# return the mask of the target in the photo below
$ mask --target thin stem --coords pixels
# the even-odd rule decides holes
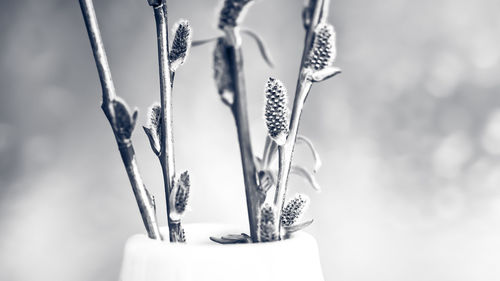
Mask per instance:
[[[279,166],[278,179],[274,201],[275,206],[277,206],[277,218],[280,218],[283,206],[285,202],[289,175],[292,164],[294,150],[299,128],[300,120],[304,104],[312,85],[311,81],[307,79],[305,75],[301,75],[302,79],[295,98],[290,121],[291,119],[289,134],[284,145],[278,146]],[[278,233],[281,233],[281,228],[279,222],[277,225]]]
[[[258,242],[258,227],[257,220],[259,213],[259,208],[263,200],[258,192],[256,173],[256,169],[251,142],[248,117],[246,95],[245,81],[243,69],[243,60],[240,35],[237,29],[231,28],[226,30],[226,34],[227,42],[230,43],[226,50],[228,52],[229,64],[232,78],[235,87],[234,102],[231,108],[236,125],[240,149],[244,180],[250,231],[250,235],[253,242]]]
[[[125,144],[121,144],[117,140],[122,160],[124,164],[138,205],[149,237],[152,239],[162,239],[156,219],[155,207],[152,203],[152,198],[146,189],[142,179],[140,173],[135,156],[133,145],[131,141]]]
[[[328,14],[329,0],[315,0],[314,5],[313,16],[306,32],[304,47],[300,66],[295,95],[294,102],[290,119],[289,134],[284,145],[278,147],[279,159],[279,164],[278,179],[274,201],[277,211],[277,218],[280,218],[285,200],[289,175],[293,159],[293,155],[299,127],[300,119],[305,101],[313,83],[308,78],[305,69],[305,64],[308,56],[313,45],[314,31],[318,24],[326,20]],[[277,232],[281,234],[281,224],[277,222]]]
[[[139,171],[132,143],[130,139],[122,139],[117,133],[113,103],[116,99],[116,93],[100,32],[92,0],[80,0],[80,4],[83,15],[97,68],[102,88],[103,99],[101,107],[112,127],[122,160],[126,169],[143,221],[149,237],[152,239],[162,239],[156,219],[156,216],[151,196],[147,192]]]
[[[170,242],[177,242],[181,230],[180,221],[173,221],[170,217],[170,211],[171,207],[169,202],[170,194],[174,183],[175,175],[174,149],[173,144],[172,99],[170,64],[168,58],[168,32],[165,3],[153,7],[155,17],[157,32],[158,56],[159,66],[160,88],[161,120],[161,133],[160,140],[161,152],[159,156],[163,174],[164,184],[166,199],[167,217],[169,229]]]
[[[111,100],[116,99],[116,93],[109,66],[100,31],[92,0],[80,0],[80,4],[83,16],[86,26],[93,53],[99,76],[102,88],[103,98],[103,104],[109,104]]]

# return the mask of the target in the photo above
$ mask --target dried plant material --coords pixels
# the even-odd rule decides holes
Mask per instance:
[[[314,189],[318,192],[322,191],[321,190],[321,188],[319,184],[313,174],[305,169],[304,167],[297,165],[292,165],[291,168],[290,173],[295,174],[302,177],[307,180],[307,181],[311,186]]]
[[[275,182],[273,174],[268,170],[263,170],[258,172],[258,180],[259,178],[258,184],[259,192],[261,192],[264,196],[270,188],[274,186]]]
[[[268,204],[265,204],[262,208],[261,210],[259,224],[259,228],[260,232],[259,234],[261,243],[262,242],[267,242],[274,241],[277,239],[277,235],[275,225],[275,219],[274,210],[272,206]]]
[[[315,148],[311,140],[310,140],[306,137],[302,135],[298,135],[297,138],[297,144],[304,143],[310,150],[312,154],[314,161],[314,165],[313,172],[316,173],[320,168],[322,164],[319,154]]]
[[[314,37],[313,44],[307,59],[306,63],[306,67],[316,71],[321,70],[332,65],[334,60],[336,56],[335,39],[335,32],[333,27],[331,24],[321,23],[316,28],[314,32]]]
[[[171,71],[175,72],[179,66],[183,64],[189,52],[191,46],[192,36],[192,31],[188,21],[186,20],[180,20],[175,24],[174,31],[175,34],[174,37],[169,55],[170,65]]]
[[[293,233],[299,231],[312,224],[313,222],[313,220],[308,220],[310,221],[302,222],[304,223],[295,224],[291,226],[285,226],[283,227],[285,231],[285,238],[289,238]]]
[[[134,111],[131,116],[128,106],[124,100],[117,96],[112,102],[114,108],[115,120],[115,130],[119,139],[123,141],[130,139],[132,133],[136,123],[138,114],[138,110],[134,108]]]
[[[156,155],[159,155],[161,151],[160,139],[161,133],[161,107],[159,103],[155,103],[149,108],[148,113],[146,126],[142,126],[148,138],[152,149]]]
[[[228,46],[226,42],[225,38],[218,38],[216,46],[213,53],[214,66],[214,77],[218,90],[220,96],[223,102],[229,106],[231,106],[234,102],[234,95],[235,89],[234,82],[231,76],[230,71],[229,61],[227,50]]]
[[[266,87],[266,95],[265,118],[269,136],[274,139],[278,145],[282,145],[285,143],[288,132],[288,109],[287,104],[288,100],[287,96],[287,92],[281,81],[273,78],[269,78]]]
[[[291,226],[295,224],[299,219],[303,213],[309,201],[309,200],[305,195],[299,194],[297,195],[296,195],[294,199],[290,200],[286,206],[283,210],[281,217],[281,224],[284,226]]]
[[[253,0],[225,0],[222,8],[220,14],[218,26],[219,28],[223,29],[226,27],[236,27],[242,19],[244,15],[246,9]]]
[[[190,188],[190,179],[187,171],[180,175],[180,178],[175,181],[172,191],[170,193],[170,204],[171,208],[170,213],[170,218],[175,221],[178,221],[184,213],[186,209],[188,203]]]

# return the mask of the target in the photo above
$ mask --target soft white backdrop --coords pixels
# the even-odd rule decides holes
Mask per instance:
[[[330,19],[337,29],[338,45],[337,65],[344,69],[342,75],[314,87],[303,116],[301,131],[316,143],[325,164],[317,176],[324,190],[317,195],[300,179],[292,179],[292,192],[307,192],[313,201],[306,217],[316,219],[309,231],[317,236],[326,280],[417,281],[500,280],[500,274],[500,63],[500,2],[495,0],[379,0],[332,0]],[[0,280],[117,280],[123,245],[128,236],[144,231],[140,217],[107,121],[99,108],[101,92],[93,59],[77,1],[0,1]],[[175,87],[175,130],[177,167],[192,172],[192,211],[185,217],[185,222],[217,222],[244,224],[246,220],[239,154],[232,116],[219,100],[212,77],[211,62],[212,45],[192,49],[188,62],[177,73]],[[158,87],[154,19],[145,0],[96,0],[95,4],[118,93],[141,111],[140,123],[144,124],[146,107],[158,99]],[[267,42],[276,64],[274,69],[268,68],[259,56],[255,43],[245,38],[244,51],[253,141],[257,152],[261,151],[265,134],[262,116],[264,83],[269,75],[280,78],[290,89],[294,89],[304,34],[300,19],[302,0],[260,0],[249,11],[245,24],[259,33]],[[216,35],[216,0],[171,0],[170,19],[186,18],[191,21],[196,40]],[[142,131],[137,129],[134,136],[139,164],[147,184],[158,200],[160,222],[164,223],[163,198],[160,170]],[[305,152],[298,151],[297,160],[308,164],[312,161]]]

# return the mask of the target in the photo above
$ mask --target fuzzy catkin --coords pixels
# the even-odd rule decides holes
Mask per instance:
[[[265,117],[266,123],[270,137],[274,139],[278,144],[282,144],[286,138],[288,131],[288,110],[287,103],[288,101],[286,88],[284,87],[282,82],[278,80],[273,78],[269,78],[266,87],[266,96]]]
[[[276,240],[277,234],[276,236],[275,228],[274,223],[275,225],[274,211],[271,205],[267,204],[262,207],[260,215],[259,229],[260,231],[260,241],[263,242],[268,242]]]
[[[336,55],[335,42],[335,32],[333,26],[330,24],[319,24],[314,33],[314,37],[313,46],[309,54],[308,58],[306,62],[306,67],[316,70],[321,70],[332,65]]]
[[[241,16],[243,9],[250,3],[254,0],[225,0],[223,4],[222,11],[221,9],[219,20],[218,27],[222,29],[227,26],[233,27],[237,26]]]
[[[147,128],[155,130],[160,127],[161,119],[161,107],[159,103],[155,103],[149,108],[148,113],[148,118],[146,122],[146,126]]]
[[[185,211],[188,201],[189,197],[190,185],[190,180],[188,172],[187,171],[183,173],[182,173],[177,183],[178,186],[177,191],[175,195],[175,210],[180,214],[181,214]]]
[[[169,55],[169,59],[171,63],[171,66],[174,71],[181,65],[185,62],[184,61],[188,54],[191,44],[191,28],[187,20],[180,20],[176,25],[174,38],[172,42],[172,46]]]
[[[283,226],[290,226],[292,225],[299,219],[303,212],[305,208],[308,201],[308,200],[306,196],[298,194],[294,199],[290,200],[286,206],[283,210],[281,217],[281,222]]]

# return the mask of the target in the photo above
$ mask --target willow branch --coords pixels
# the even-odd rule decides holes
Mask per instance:
[[[225,27],[226,37],[226,41],[228,45],[226,50],[228,54],[230,72],[234,86],[234,101],[231,107],[232,112],[236,125],[240,149],[245,188],[250,231],[250,235],[253,242],[258,242],[258,226],[257,221],[260,209],[263,199],[258,190],[256,175],[256,169],[250,134],[247,107],[245,80],[243,68],[243,59],[241,47],[241,39],[238,27]]]
[[[124,125],[127,132],[131,133],[135,124],[135,117],[130,118],[129,110],[123,111],[126,107],[125,103],[117,98],[114,85],[102,40],[92,0],[80,0],[80,4],[83,15],[97,68],[102,88],[103,98],[101,107],[112,127],[122,160],[124,164],[146,229],[149,237],[152,239],[161,239],[161,237],[156,219],[155,209],[153,199],[146,189],[140,174],[134,152],[133,145],[130,139],[130,134],[123,134]],[[117,117],[116,112],[118,108],[125,115]],[[128,117],[128,119],[123,120],[119,117]],[[123,123],[128,120],[129,124]],[[137,116],[135,112],[133,116]]]
[[[167,9],[165,0],[158,3],[152,3],[154,13],[157,33],[158,56],[159,68],[160,90],[161,119],[160,142],[161,151],[159,155],[159,160],[161,165],[163,176],[166,201],[167,218],[169,230],[169,238],[171,242],[180,242],[182,235],[182,228],[180,224],[180,220],[175,221],[171,219],[170,215],[172,206],[169,202],[170,194],[174,185],[175,173],[174,148],[173,137],[172,90],[170,66],[168,58],[169,51],[168,40]]]
[[[288,136],[284,144],[278,147],[279,159],[279,166],[278,179],[274,201],[277,211],[277,217],[280,219],[287,190],[287,185],[293,158],[294,151],[303,107],[312,86],[312,82],[306,72],[305,65],[313,44],[315,29],[319,23],[326,21],[328,13],[329,0],[311,0],[309,9],[312,9],[312,16],[306,26],[306,33],[304,47],[301,61],[293,106],[290,119],[289,132]],[[281,225],[277,224],[279,236],[281,237]]]

